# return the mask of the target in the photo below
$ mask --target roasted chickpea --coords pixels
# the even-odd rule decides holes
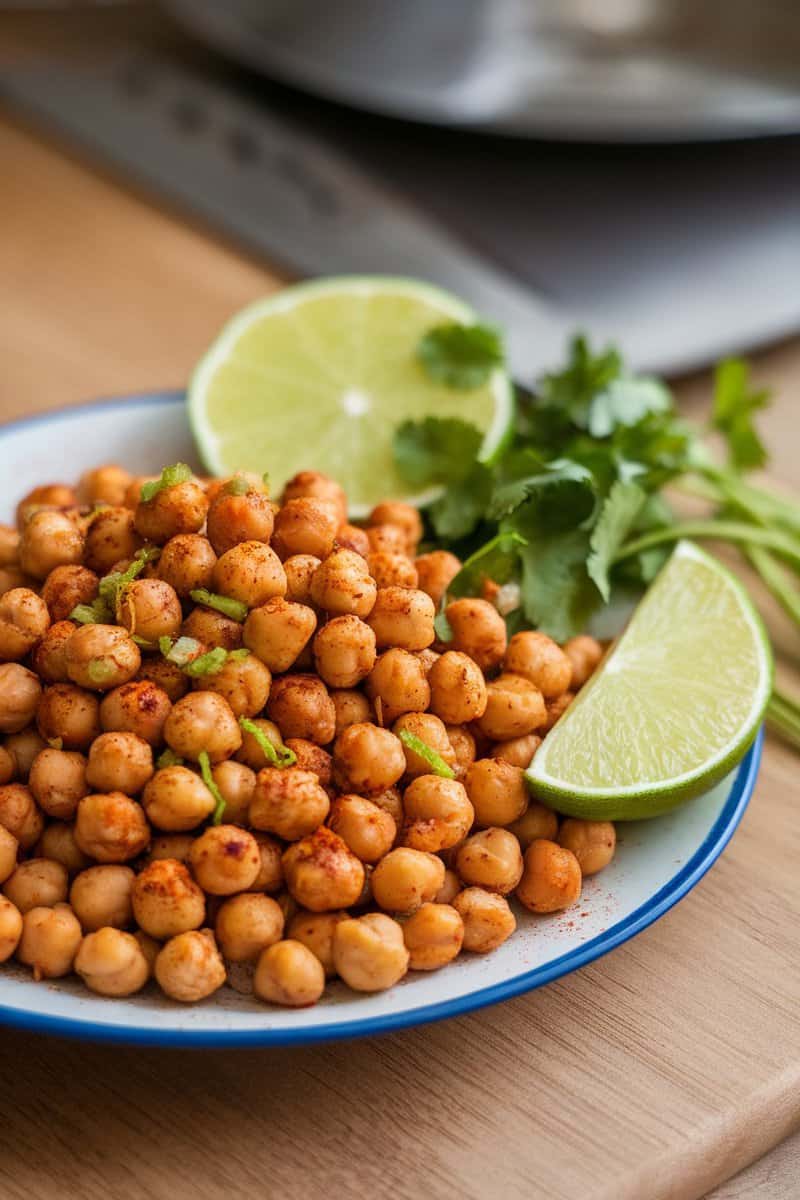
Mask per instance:
[[[8,735],[5,741],[5,750],[10,757],[14,765],[14,777],[23,782],[28,782],[31,768],[35,759],[47,745],[34,726],[29,726],[19,732]]]
[[[394,822],[397,829],[401,828],[404,821],[404,812],[401,793],[398,787],[392,786],[381,790],[371,792],[368,797],[371,802],[389,814]]]
[[[35,845],[41,835],[44,823],[42,815],[29,788],[21,783],[11,783],[0,787],[0,825],[16,838],[22,850],[29,850]]]
[[[41,508],[71,508],[77,505],[77,498],[73,489],[69,485],[58,483],[35,486],[17,505],[16,516],[18,526],[21,530],[33,514]]]
[[[472,598],[459,598],[446,606],[446,615],[453,634],[451,648],[464,653],[474,660],[483,672],[490,672],[500,664],[505,656],[507,640],[505,621],[495,607],[487,600]]]
[[[422,741],[430,749],[436,753],[452,768],[455,764],[455,755],[444,724],[436,717],[429,713],[421,712],[408,712],[394,722],[393,731],[399,738],[403,732],[412,735]],[[430,774],[431,766],[428,760],[404,743],[404,751],[406,759],[406,774],[409,778]]]
[[[574,692],[568,691],[549,703],[546,707],[546,717],[545,721],[539,728],[539,733],[543,736],[553,727],[567,709],[575,697]]]
[[[157,570],[159,578],[171,586],[177,595],[183,600],[188,599],[190,592],[196,589],[211,589],[214,570],[217,562],[217,556],[207,538],[197,533],[178,534],[165,544],[157,563]]]
[[[140,500],[142,486],[145,484],[159,481],[161,475],[133,475],[126,490],[123,503],[124,507],[134,512]]]
[[[382,791],[396,783],[405,771],[406,761],[402,742],[390,731],[368,723],[359,723],[347,727],[336,739],[333,752],[335,776],[343,788],[361,794]]]
[[[216,554],[221,555],[242,542],[253,541],[268,543],[272,535],[274,524],[274,509],[268,495],[253,489],[244,494],[232,494],[223,490],[213,501],[208,510],[207,536]]]
[[[153,746],[159,745],[163,740],[164,725],[172,707],[169,697],[163,689],[152,682],[139,680],[130,682],[109,692],[102,700],[99,712],[102,729],[107,732],[127,732],[135,734]]]
[[[449,904],[430,902],[422,905],[403,925],[403,937],[410,956],[409,967],[413,970],[433,970],[444,966],[455,959],[461,950],[464,937],[464,925],[460,914]]]
[[[270,897],[256,892],[247,892],[231,897],[222,904],[217,914],[215,925],[216,938],[224,958],[232,962],[251,962],[256,960],[263,950],[279,941],[283,935],[284,915],[276,901]]]
[[[189,865],[197,882],[205,892],[214,895],[227,895],[246,890],[252,886],[260,870],[261,862],[258,846],[253,835],[236,825],[218,825],[209,827],[193,842],[189,855]]]
[[[3,896],[0,896],[0,963],[4,962],[13,955],[19,943],[23,928],[23,920],[22,916],[13,904]]]
[[[126,493],[132,481],[130,473],[117,464],[106,464],[82,473],[75,493],[80,503],[91,505],[104,504],[119,506],[124,505]]]
[[[243,626],[240,622],[213,610],[198,606],[193,609],[183,623],[180,634],[193,638],[209,648],[221,647],[227,650],[236,650],[243,646]]]
[[[321,747],[310,741],[299,738],[291,738],[286,740],[286,747],[294,753],[296,761],[293,765],[299,769],[308,772],[312,772],[326,791],[331,788],[333,771],[332,756]]]
[[[614,856],[616,845],[616,833],[614,825],[610,822],[582,820],[569,818],[562,823],[556,840],[560,845],[573,853],[579,864],[582,877],[592,876],[606,867]]]
[[[48,816],[60,820],[69,821],[74,816],[79,800],[90,791],[87,779],[87,762],[84,756],[77,752],[45,748],[38,753],[32,764],[28,781],[30,789],[37,803]]]
[[[341,548],[353,551],[366,559],[371,551],[369,538],[365,529],[346,522],[338,528],[334,544],[336,548]]]
[[[151,657],[143,659],[140,669],[137,673],[136,682],[145,682],[153,685],[166,696],[170,703],[175,703],[187,693],[190,687],[190,682],[179,666],[160,657]],[[168,705],[164,710],[163,718],[165,721],[168,710]],[[157,741],[161,741],[160,732]],[[135,685],[124,685],[129,688]],[[107,697],[102,704],[106,704]]]
[[[15,757],[10,749],[3,744],[0,748],[0,786],[12,781],[17,770]]]
[[[284,877],[282,860],[283,846],[277,839],[265,833],[258,831],[253,831],[253,835],[258,845],[261,862],[259,873],[252,886],[252,890],[273,893],[280,891],[284,883]]]
[[[335,929],[339,922],[348,919],[349,914],[345,911],[314,913],[300,909],[292,918],[287,927],[287,937],[303,944],[312,952],[322,965],[327,979],[337,975],[333,960],[333,937]]]
[[[478,887],[467,887],[453,899],[453,906],[461,917],[464,925],[463,949],[473,953],[487,953],[497,948],[510,937],[516,928],[516,919],[505,897]]]
[[[156,644],[161,637],[175,637],[179,633],[183,618],[180,601],[176,592],[169,584],[160,579],[138,578],[127,585],[122,592],[119,601],[119,617],[121,623],[131,635],[135,634],[145,642]]]
[[[275,597],[250,611],[244,625],[243,636],[244,644],[273,672],[277,673],[289,670],[310,640],[317,626],[317,616],[307,605]]]
[[[249,812],[250,822],[253,828],[276,834],[287,841],[295,841],[311,833],[323,823],[328,815],[330,807],[329,797],[314,773],[295,766],[283,769],[268,767],[258,772],[255,789]]]
[[[370,514],[368,524],[372,526],[390,525],[399,527],[403,532],[405,539],[405,549],[407,553],[412,554],[421,538],[423,531],[422,521],[418,509],[408,504],[397,501],[383,501],[374,507]]]
[[[132,796],[139,794],[154,772],[152,749],[148,743],[134,734],[123,732],[107,732],[99,736],[90,747],[85,777],[90,789],[99,792],[120,791]]]
[[[0,595],[3,595],[7,592],[15,588],[22,587],[29,587],[37,582],[24,573],[19,566],[15,565],[10,566],[0,567]]]
[[[446,725],[448,739],[452,748],[454,757],[451,763],[455,772],[456,778],[463,782],[469,768],[475,760],[477,753],[475,739],[470,731],[463,726]]]
[[[525,907],[536,913],[551,913],[565,909],[578,900],[581,893],[582,876],[580,866],[576,857],[570,850],[542,838],[531,843],[525,853],[524,870],[517,889],[517,897]]]
[[[133,514],[128,508],[120,506],[101,509],[92,517],[85,537],[84,565],[100,576],[108,574],[117,563],[132,560],[136,552],[142,545],[142,540],[135,530]]]
[[[333,961],[336,971],[351,989],[361,992],[378,992],[394,986],[407,972],[409,964],[409,953],[404,941],[402,926],[384,913],[370,913],[360,917],[346,919],[336,924],[333,935]]]
[[[18,530],[10,525],[0,523],[0,567],[14,566],[18,564],[19,558],[20,535]]]
[[[509,642],[505,658],[504,670],[523,676],[537,687],[547,701],[554,699],[569,688],[572,674],[572,665],[564,651],[547,635],[534,631],[523,631],[514,635]]]
[[[384,856],[372,872],[371,882],[374,901],[382,908],[392,912],[405,913],[412,912],[428,901],[432,901],[443,885],[445,872],[444,862],[433,854],[406,847],[398,847]]]
[[[267,709],[268,715],[279,727],[285,737],[306,739],[324,746],[333,740],[335,731],[335,710],[325,684],[316,676],[308,674],[293,674],[273,681]]]
[[[358,554],[346,549],[336,549],[325,558],[316,569],[311,580],[311,597],[314,604],[331,615],[352,615],[366,619],[374,606],[377,592],[376,584],[369,574],[366,561]]]
[[[60,862],[43,858],[32,858],[19,864],[3,885],[3,893],[23,915],[34,908],[44,906],[49,907],[66,901],[68,892],[68,872]]]
[[[500,759],[485,758],[477,761],[469,768],[465,782],[466,789],[473,806],[476,824],[480,826],[506,826],[521,817],[529,804],[529,797],[522,770]]]
[[[332,805],[328,821],[329,827],[343,839],[354,854],[364,863],[375,864],[392,848],[397,832],[395,822],[387,811],[369,800],[357,795],[344,795],[336,799]]]
[[[273,760],[265,755],[264,751],[255,736],[247,731],[243,731],[242,744],[240,749],[236,754],[236,760],[247,765],[255,772],[272,765]],[[286,748],[281,732],[274,723],[262,718],[256,718],[253,723],[278,752]]]
[[[302,942],[286,939],[273,944],[262,951],[259,957],[253,981],[255,995],[267,1002],[292,1007],[306,1007],[314,1004],[321,998],[325,984],[325,972],[318,958]]]
[[[97,597],[99,580],[96,574],[82,565],[63,565],[55,567],[48,575],[41,590],[41,597],[48,609],[52,622],[65,621],[76,606],[82,604],[89,604]]]
[[[336,717],[335,733],[337,737],[346,728],[354,724],[370,722],[374,714],[370,701],[363,693],[355,689],[337,689],[330,692],[331,698],[334,704]]]
[[[227,824],[249,825],[249,810],[255,788],[256,778],[255,772],[245,765],[231,759],[216,764],[212,770],[213,779],[225,801],[224,816]]]
[[[3,826],[0,824],[0,883],[4,883],[12,874],[16,870],[19,845],[17,838]]]
[[[104,996],[123,997],[137,993],[149,979],[150,966],[140,944],[133,935],[112,927],[105,927],[84,937],[74,961],[74,969],[90,990]]]
[[[174,859],[184,864],[188,863],[189,854],[195,835],[191,833],[167,833],[154,836],[151,842],[144,862],[149,863],[157,860]]]
[[[19,564],[26,574],[38,580],[44,580],[53,569],[61,565],[81,563],[84,553],[84,537],[76,520],[68,513],[52,510],[41,510],[30,517],[22,530],[19,554]]]
[[[53,685],[45,689],[38,706],[37,725],[40,735],[48,742],[57,739],[61,740],[62,748],[68,750],[86,750],[100,731],[100,706],[97,697],[92,693],[74,685],[65,683]],[[2,692],[2,667],[0,667],[0,695]]]
[[[135,876],[132,868],[122,865],[110,864],[90,867],[80,872],[73,881],[69,893],[69,902],[84,931],[93,932],[104,927],[126,928],[133,922],[132,892]]]
[[[172,765],[158,769],[143,789],[142,803],[149,822],[159,829],[169,832],[184,832],[194,829],[212,813],[215,807],[214,797],[204,783],[201,777],[184,766]]]
[[[456,651],[447,651],[441,655],[431,667],[428,674],[431,696],[431,710],[447,724],[460,725],[479,718],[485,713],[487,702],[487,688],[481,669],[467,654]]]
[[[90,860],[78,847],[74,837],[74,825],[65,822],[51,821],[45,827],[35,849],[36,855],[60,862],[67,870],[69,874],[73,875],[89,866]]]
[[[264,475],[253,471],[239,470],[234,475],[203,480],[207,498],[210,505],[222,494],[245,494],[253,491],[269,497],[268,482]]]
[[[372,671],[376,659],[375,638],[372,628],[359,618],[351,614],[336,616],[321,627],[314,638],[313,647],[314,659],[317,671],[325,683],[331,688],[353,688]]]
[[[36,593],[26,588],[13,588],[0,597],[0,660],[8,662],[21,660],[45,634],[50,624],[49,612],[45,603]]]
[[[225,967],[210,930],[189,930],[171,938],[159,952],[154,965],[155,978],[164,992],[173,999],[187,1003],[197,1002],[211,995],[224,984],[226,977]]]
[[[361,895],[365,877],[364,866],[337,834],[323,826],[310,835],[291,845],[283,855],[283,867],[288,890],[300,906],[315,912],[347,908],[356,903]]]
[[[237,720],[228,703],[222,696],[210,691],[201,691],[189,694],[173,706],[164,725],[164,737],[170,748],[182,757],[197,761],[201,752],[206,751],[212,764],[230,757],[241,747],[242,735]]]
[[[450,584],[461,569],[461,561],[452,553],[442,550],[437,550],[417,557],[414,561],[418,577],[418,587],[429,595],[438,609]]]
[[[51,625],[42,638],[34,648],[31,655],[31,664],[36,674],[47,683],[69,682],[66,661],[66,645],[76,628],[73,622],[64,620]]]
[[[598,667],[603,656],[603,648],[597,640],[587,635],[579,635],[568,640],[562,647],[563,651],[571,665],[571,675],[567,685],[568,689],[574,693],[583,686]]]
[[[503,761],[511,765],[525,769],[529,767],[536,751],[543,740],[536,734],[529,734],[495,743],[491,746],[490,757]]]
[[[249,654],[240,660],[228,659],[216,673],[199,677],[194,682],[195,690],[213,692],[223,697],[236,717],[242,716],[251,717],[263,710],[269,694],[272,678],[269,668],[254,654]]]
[[[86,689],[106,692],[121,685],[132,679],[141,665],[141,653],[127,630],[114,625],[88,624],[75,630],[65,647],[65,658],[68,675],[73,682]]]
[[[415,655],[399,648],[392,648],[380,654],[365,682],[365,689],[384,724],[392,724],[403,714],[411,712],[424,712],[430,702],[430,689],[423,665]]]
[[[558,819],[555,813],[542,804],[531,802],[523,814],[508,826],[510,832],[515,835],[524,851],[536,839],[555,840],[558,827]]]
[[[456,856],[456,868],[466,886],[478,886],[504,895],[514,890],[520,880],[523,870],[523,859],[519,843],[514,835],[505,829],[490,827],[470,836],[460,847]]]
[[[192,479],[172,486],[161,488],[152,498],[146,501],[140,498],[134,513],[135,530],[146,540],[163,545],[176,535],[197,533],[205,522],[209,504],[202,486]]]
[[[406,789],[403,798],[405,822],[402,834],[402,843],[415,850],[433,853],[455,846],[464,839],[472,826],[474,817],[473,808],[463,785],[454,779],[443,778],[432,774],[423,774],[414,779]]]
[[[374,552],[369,554],[367,560],[369,572],[375,581],[379,590],[390,587],[418,588],[418,577],[416,569],[412,561],[404,554],[392,554],[385,552]]]
[[[258,541],[245,541],[234,546],[220,557],[214,569],[213,586],[215,591],[238,600],[254,608],[274,597],[283,597],[287,587],[284,569],[276,553],[265,543]]]
[[[444,882],[434,898],[434,902],[438,904],[451,904],[454,899],[462,890],[462,886],[460,878],[455,870],[448,867],[445,871]]]
[[[399,526],[387,524],[369,526],[366,530],[370,553],[379,553],[407,555],[406,547],[407,543],[404,532]]]
[[[484,714],[477,722],[478,727],[485,736],[493,740],[501,741],[524,736],[540,728],[546,719],[545,702],[539,689],[522,676],[504,673],[487,684],[487,704]]]
[[[73,963],[82,939],[81,929],[78,921],[67,904],[59,903],[52,907],[34,907],[22,916],[23,928],[16,952],[19,961],[32,967],[35,980],[63,977],[72,971]]]
[[[311,582],[313,575],[321,560],[312,555],[295,555],[286,559],[283,564],[287,582],[286,599],[295,603],[306,605],[311,605]]]
[[[368,618],[368,622],[375,633],[378,650],[388,646],[409,651],[419,651],[429,646],[435,640],[434,623],[435,610],[433,603],[427,594],[417,589],[395,587],[378,589],[374,606]]]
[[[291,500],[301,498],[311,498],[327,502],[337,508],[341,523],[347,520],[347,503],[344,491],[336,481],[320,472],[307,470],[298,473],[285,484],[282,498],[283,505]]]
[[[186,866],[177,860],[163,859],[150,862],[134,879],[131,895],[134,918],[141,929],[152,937],[162,940],[190,930],[199,929],[205,918],[205,898],[201,889],[192,878]]]
[[[148,845],[150,838],[150,830],[141,807],[137,802],[120,792],[90,794],[82,799],[77,808],[75,826],[75,840],[83,852],[101,863],[121,863],[137,857]]]
[[[312,555],[320,559],[326,558],[332,551],[337,530],[340,524],[340,515],[336,506],[326,501],[308,497],[288,499],[276,514],[272,544],[281,560],[300,554]]]

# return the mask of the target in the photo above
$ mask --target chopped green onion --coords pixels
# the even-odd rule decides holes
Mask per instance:
[[[403,744],[410,750],[424,760],[430,767],[433,774],[445,778],[451,779],[455,778],[455,773],[452,769],[439,754],[417,736],[406,730],[401,730],[398,736]]]
[[[152,650],[157,649],[157,646],[153,643],[145,639],[134,633],[130,635],[136,645],[145,650]]]
[[[117,609],[122,592],[142,571],[153,556],[149,551],[139,551],[134,559],[125,570],[112,572],[100,579],[98,588],[99,596],[110,608]]]
[[[222,647],[215,647],[186,663],[182,668],[184,673],[192,677],[199,677],[217,674],[225,664],[229,653]]]
[[[81,624],[105,624],[111,622],[112,614],[103,598],[99,597],[90,604],[79,604],[69,613],[69,618]]]
[[[248,657],[250,653],[249,649],[243,648],[242,648],[228,652],[228,658],[235,661],[241,661]]]
[[[261,728],[254,721],[244,717],[239,717],[239,724],[243,731],[252,735],[263,752],[270,764],[279,768],[283,768],[293,765],[297,760],[296,754],[288,747],[282,744],[276,747]]]
[[[219,825],[222,820],[226,806],[226,802],[213,778],[209,756],[206,751],[201,751],[198,758],[202,778],[205,785],[211,793],[215,801],[215,807],[212,817],[212,825]]]
[[[147,482],[142,485],[140,495],[142,502],[150,502],[160,491],[188,481],[192,478],[192,470],[187,464],[179,462],[163,468],[159,479]]]
[[[191,590],[190,597],[196,603],[215,610],[236,621],[242,623],[246,619],[249,610],[247,605],[241,601],[211,592],[203,588]]]
[[[87,674],[92,683],[98,686],[101,686],[108,682],[115,676],[117,668],[114,663],[101,658],[92,658],[87,665]]]
[[[162,635],[159,639],[159,648],[164,658],[169,662],[183,669],[187,664],[198,657],[202,649],[202,644],[194,638],[184,636],[180,637],[173,643],[171,638]]]
[[[224,492],[229,495],[236,496],[245,495],[251,490],[251,486],[249,482],[241,473],[236,473],[228,482],[224,488]]]
[[[145,564],[159,559],[162,551],[161,547],[157,546],[151,546],[138,549],[134,556],[137,559],[141,559]]]
[[[156,761],[156,768],[161,769],[171,766],[182,765],[184,761],[182,757],[176,754],[172,749],[168,747],[160,754]]]

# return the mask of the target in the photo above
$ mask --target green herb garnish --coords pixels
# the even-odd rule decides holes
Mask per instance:
[[[251,485],[244,475],[237,473],[228,482],[223,489],[226,494],[234,496],[239,496],[247,494],[251,489]]]
[[[281,743],[276,747],[263,730],[252,720],[242,716],[239,720],[239,724],[243,731],[252,735],[270,764],[275,767],[284,768],[293,765],[297,760],[296,754],[288,747]]]
[[[180,462],[164,467],[158,480],[154,480],[144,483],[141,488],[140,497],[142,502],[150,502],[160,491],[188,481],[192,478],[192,470],[187,464]]]
[[[404,729],[399,732],[399,739],[406,747],[425,761],[431,767],[431,773],[441,777],[451,779],[455,778],[455,772],[435,750],[417,736]]]
[[[218,786],[213,778],[209,756],[206,751],[201,751],[198,757],[202,780],[211,793],[215,801],[215,808],[211,818],[213,826],[219,825],[222,820],[226,806],[226,802]]]
[[[202,651],[202,644],[194,638],[183,636],[174,641],[168,636],[159,637],[158,647],[163,657],[169,662],[183,669],[189,663],[200,655]]]
[[[92,658],[87,665],[87,674],[92,683],[98,686],[102,686],[110,681],[116,675],[117,669],[114,663],[108,661],[102,658]]]
[[[82,624],[106,624],[112,622],[113,614],[103,599],[99,597],[89,604],[79,604],[69,613],[69,619]]]
[[[228,652],[222,647],[215,647],[186,663],[182,668],[184,673],[192,677],[200,677],[219,673],[227,660]]]
[[[170,747],[166,747],[158,757],[156,761],[156,768],[161,769],[172,766],[181,765],[184,763],[184,759],[173,751]]]
[[[455,323],[439,325],[427,332],[422,338],[417,348],[417,357],[428,376],[435,382],[454,389],[469,390],[482,386],[488,379],[492,370],[503,364],[503,348],[499,332],[493,328],[482,324],[466,325]]]
[[[246,619],[249,610],[247,605],[243,602],[235,599],[211,592],[203,588],[191,590],[190,597],[198,604],[213,609],[234,620],[241,623]]]

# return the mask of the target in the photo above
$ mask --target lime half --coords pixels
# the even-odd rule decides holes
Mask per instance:
[[[348,492],[352,517],[364,517],[381,498],[401,498],[416,504],[427,503],[437,492],[412,493],[393,468],[392,437],[399,422],[432,415],[463,418],[485,433],[482,455],[488,458],[503,440],[513,420],[513,389],[505,371],[495,370],[485,386],[460,392],[432,383],[415,358],[420,337],[438,323],[474,323],[476,315],[457,298],[417,280],[377,277],[338,277],[297,285],[250,305],[230,321],[195,370],[188,395],[190,420],[202,460],[211,472],[225,475],[241,468],[269,473],[273,495],[300,469],[316,469],[335,477]]]
[[[741,584],[720,563],[689,541],[681,541],[635,612],[627,628],[603,664],[543,742],[526,774],[534,793],[557,810],[579,818],[627,820],[656,816],[713,786],[740,760],[755,736],[772,688],[772,659],[766,633]]]

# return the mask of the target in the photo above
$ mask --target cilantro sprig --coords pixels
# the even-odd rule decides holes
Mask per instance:
[[[163,490],[191,480],[193,474],[191,469],[186,463],[179,462],[164,467],[159,478],[145,483],[141,486],[140,498],[143,503],[149,502]]]
[[[482,386],[496,367],[502,366],[504,357],[502,341],[498,330],[487,325],[450,323],[434,327],[421,338],[417,350],[417,358],[426,373],[435,383],[462,390],[471,390]]]
[[[455,778],[455,773],[441,755],[415,734],[403,728],[398,735],[400,740],[406,747],[425,761],[430,768],[432,774],[445,778],[451,779]]]

